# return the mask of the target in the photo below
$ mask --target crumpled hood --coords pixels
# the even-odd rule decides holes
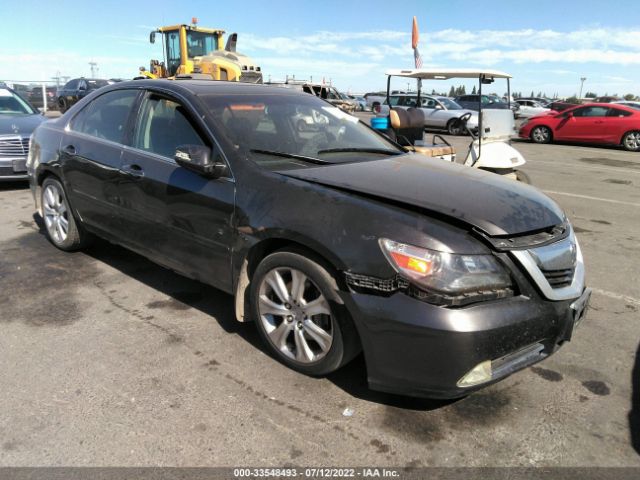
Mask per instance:
[[[36,127],[42,123],[42,122],[48,120],[43,116],[38,114],[22,115],[12,115],[2,114],[0,117],[0,135],[20,135],[28,138]]]
[[[493,173],[415,154],[408,154],[383,160],[332,165],[303,169],[281,171],[283,175],[361,193],[410,205],[451,217],[476,227],[491,235],[515,235],[546,228],[563,223],[564,214],[555,202],[535,188]]]

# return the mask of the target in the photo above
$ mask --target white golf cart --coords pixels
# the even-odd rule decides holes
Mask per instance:
[[[510,145],[510,138],[516,133],[514,117],[511,108],[501,109],[486,108],[482,101],[482,86],[491,84],[497,79],[507,79],[507,104],[510,108],[510,74],[493,70],[455,69],[399,69],[387,71],[387,104],[391,93],[391,82],[394,77],[417,80],[417,105],[421,105],[420,100],[423,80],[478,79],[478,125],[477,134],[466,128],[472,138],[464,165],[489,171],[530,184],[528,176],[518,168],[527,163],[521,154]],[[397,142],[424,154],[431,149],[438,150],[445,146],[452,147],[441,136],[434,136],[434,141],[431,145],[424,142],[424,110],[413,107],[402,109],[391,107],[389,114],[389,123]],[[459,117],[464,126],[471,115],[467,113]],[[438,138],[444,145],[435,143]],[[455,151],[448,158],[455,158]]]

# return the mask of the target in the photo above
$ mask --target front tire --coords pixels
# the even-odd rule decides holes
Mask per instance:
[[[65,113],[68,109],[69,108],[67,102],[65,98],[59,98],[58,101],[58,106],[61,113]]]
[[[535,143],[542,144],[546,144],[551,142],[552,138],[552,131],[548,127],[544,126],[535,126],[531,131],[530,136],[531,140]]]
[[[630,131],[632,132],[627,132],[624,136],[622,140],[622,145],[626,150],[636,152],[640,151],[640,131]]]
[[[62,250],[67,251],[73,251],[83,248],[90,240],[90,235],[79,226],[70,207],[65,191],[60,181],[53,177],[49,177],[44,180],[41,190],[41,201],[43,217],[46,233],[49,240],[53,245]]]
[[[526,172],[519,170],[515,170],[516,180],[526,184],[531,185],[531,180],[527,173],[524,173]]]
[[[461,135],[463,128],[461,123],[460,120],[456,119],[451,119],[447,124],[447,130],[450,135],[456,136]]]
[[[267,347],[280,362],[295,370],[308,375],[325,375],[339,369],[358,353],[357,333],[344,307],[340,304],[335,280],[323,266],[304,255],[287,251],[279,251],[268,256],[258,265],[251,282],[251,301],[252,311],[259,333]]]

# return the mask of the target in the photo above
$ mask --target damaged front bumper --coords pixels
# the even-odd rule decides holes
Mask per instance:
[[[367,366],[369,388],[394,393],[435,398],[457,398],[495,382],[519,370],[545,359],[571,338],[574,326],[582,320],[586,311],[590,290],[586,288],[579,300],[551,301],[519,295],[512,298],[474,304],[463,308],[447,308],[429,304],[399,292],[387,297],[363,293],[344,293],[343,299],[355,322],[360,336]],[[458,383],[480,363],[491,361],[491,376],[484,381],[465,387]]]

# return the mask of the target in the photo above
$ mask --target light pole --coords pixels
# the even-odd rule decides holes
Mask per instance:
[[[587,78],[586,77],[582,77],[580,78],[581,82],[580,91],[578,99],[581,100],[582,98],[583,85]]]

